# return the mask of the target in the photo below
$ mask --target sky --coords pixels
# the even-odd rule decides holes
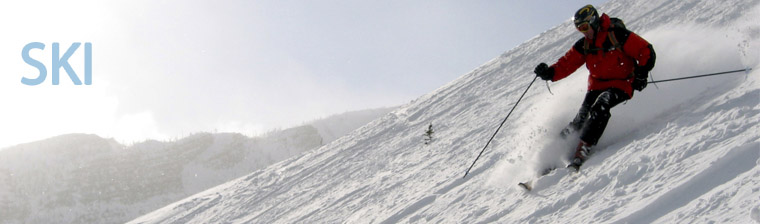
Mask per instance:
[[[88,133],[130,144],[148,139],[167,140],[180,138],[196,132],[236,132],[248,135],[255,135],[348,111],[403,105],[457,78],[546,30],[570,19],[576,10],[586,4],[602,5],[605,1],[497,1],[489,0],[467,1],[357,1],[337,0],[315,1],[274,0],[270,1],[148,1],[15,1],[0,3],[0,109],[0,148],[70,133]],[[54,43],[58,43],[58,58],[63,61],[67,51],[72,51],[67,61],[79,79],[84,79],[85,54],[84,43],[91,43],[92,85],[74,85],[64,67],[60,66],[60,84],[52,85]],[[23,61],[23,49],[32,42],[42,43],[46,47],[28,50],[28,56],[46,67],[46,79],[39,85],[30,86],[22,83],[22,78],[35,79],[41,74],[37,67]],[[76,50],[70,48],[73,43],[82,43]]]

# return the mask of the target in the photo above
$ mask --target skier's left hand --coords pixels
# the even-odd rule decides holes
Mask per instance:
[[[636,77],[633,81],[632,85],[633,89],[640,91],[642,91],[647,86],[648,82],[646,78],[643,79],[639,77]]]
[[[632,83],[632,87],[636,90],[641,91],[647,86],[648,82],[647,80],[649,71],[647,70],[643,67],[636,66],[634,70],[634,79]]]

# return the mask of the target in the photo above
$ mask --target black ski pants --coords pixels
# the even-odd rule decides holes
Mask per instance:
[[[596,145],[601,137],[611,116],[610,111],[611,108],[629,99],[629,96],[622,90],[615,88],[611,88],[606,90],[602,90],[588,91],[581,106],[578,113],[572,122],[570,123],[568,128],[572,128],[575,131],[580,131],[580,139],[589,144]]]

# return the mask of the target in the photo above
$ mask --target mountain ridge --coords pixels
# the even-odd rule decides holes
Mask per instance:
[[[65,134],[38,141],[18,145],[0,150],[0,223],[122,223],[175,201],[242,176],[272,164],[328,143],[365,124],[374,118],[388,112],[388,107],[340,114],[295,127],[271,132],[264,136],[250,137],[237,133],[197,133],[172,141],[148,140],[125,146],[112,139],[107,139],[91,134]],[[327,135],[319,129],[330,130]]]

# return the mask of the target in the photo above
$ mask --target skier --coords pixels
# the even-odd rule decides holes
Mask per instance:
[[[585,63],[589,71],[588,84],[588,91],[576,117],[560,134],[564,138],[577,131],[580,135],[580,140],[571,163],[568,167],[578,170],[587,157],[592,147],[597,144],[604,131],[611,116],[610,109],[620,103],[630,99],[633,95],[633,90],[642,91],[647,85],[648,72],[655,66],[655,52],[651,44],[638,35],[626,29],[622,21],[616,18],[611,18],[606,14],[599,15],[596,9],[591,5],[586,5],[577,11],[574,16],[574,25],[585,36],[577,41],[569,51],[555,63],[550,66],[542,62],[533,70],[537,76],[544,80],[558,81],[570,75]]]

